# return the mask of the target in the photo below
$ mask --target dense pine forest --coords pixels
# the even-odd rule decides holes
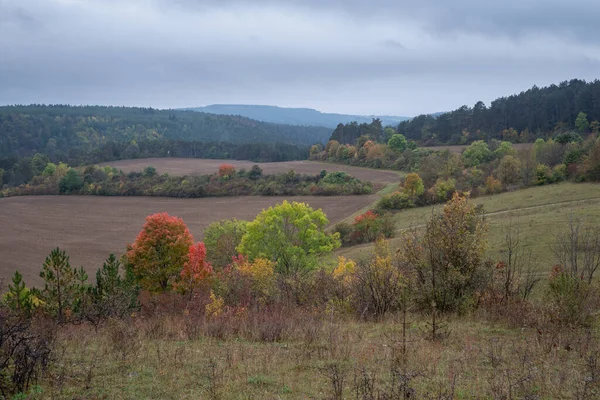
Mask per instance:
[[[479,100],[473,107],[464,106],[436,117],[431,115],[420,115],[408,121],[401,122],[398,127],[398,132],[411,139],[433,144],[463,144],[478,140],[500,139],[515,142],[531,142],[540,137],[547,138],[550,134],[567,130],[586,130],[577,125],[577,117],[581,111],[586,114],[589,121],[600,121],[600,79],[590,82],[574,79],[559,84],[541,88],[535,86],[519,94],[499,98],[491,102],[489,107]]]

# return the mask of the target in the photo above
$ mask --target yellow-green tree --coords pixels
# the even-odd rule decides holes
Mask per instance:
[[[287,274],[310,271],[317,265],[318,257],[332,251],[340,246],[339,233],[327,234],[324,230],[329,222],[322,210],[314,210],[305,203],[291,202],[284,201],[283,203],[262,211],[255,220],[249,223],[238,250],[252,260],[259,258],[264,258],[276,262],[278,272]]]
[[[410,196],[417,197],[423,194],[425,189],[424,190],[424,185],[423,181],[420,176],[416,173],[409,173],[406,177],[404,183],[404,192]]]

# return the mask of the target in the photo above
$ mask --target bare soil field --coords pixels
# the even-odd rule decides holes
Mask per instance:
[[[438,146],[424,147],[425,149],[438,150],[449,150],[450,152],[459,154],[463,152],[469,145],[448,145],[446,146]],[[528,149],[532,147],[534,143],[516,143],[512,145],[515,150],[519,150]]]
[[[389,170],[380,170],[330,163],[307,161],[296,161],[265,163],[258,163],[250,161],[179,158],[148,158],[144,159],[123,160],[99,164],[106,165],[123,170],[124,172],[141,171],[146,167],[151,165],[160,173],[168,173],[172,175],[214,174],[222,163],[231,164],[237,169],[244,169],[248,170],[254,165],[259,165],[266,174],[280,173],[292,170],[300,174],[317,174],[324,170],[330,172],[343,171],[361,180],[384,184],[398,182],[403,173]]]
[[[53,248],[58,246],[70,255],[73,266],[84,266],[90,275],[90,279],[95,279],[94,273],[111,252],[119,255],[123,253],[127,243],[133,242],[147,215],[163,211],[183,218],[197,241],[201,241],[204,228],[212,222],[227,218],[252,219],[263,209],[281,202],[285,199],[309,203],[314,208],[322,208],[332,224],[365,207],[377,199],[377,195],[364,196],[300,197],[264,197],[260,196],[188,199],[137,197],[53,196],[16,197],[0,199],[0,278],[9,279],[17,268],[23,274],[28,284],[40,284],[41,280],[38,275],[45,258]]]

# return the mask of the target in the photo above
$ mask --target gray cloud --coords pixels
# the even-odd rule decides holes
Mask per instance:
[[[572,0],[568,5],[552,1],[506,1],[497,4],[471,0],[446,1],[422,0],[418,2],[338,0],[241,1],[237,0],[0,0],[0,104],[29,103],[115,104],[178,107],[215,103],[252,103],[315,107],[327,111],[362,113],[412,114],[446,110],[526,89],[534,84],[543,85],[576,77],[594,80],[600,70],[600,29],[595,22],[600,12],[600,3],[583,0]]]

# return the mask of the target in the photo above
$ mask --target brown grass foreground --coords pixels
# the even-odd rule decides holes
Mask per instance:
[[[17,197],[0,199],[0,219],[2,227],[0,231],[0,278],[9,279],[17,268],[23,275],[28,285],[40,284],[39,271],[48,253],[58,246],[71,256],[72,265],[77,266],[83,265],[91,275],[111,253],[119,254],[125,250],[126,243],[132,243],[141,228],[147,215],[159,212],[165,212],[183,218],[197,241],[202,240],[203,229],[212,222],[229,218],[252,220],[263,209],[280,203],[284,200],[305,202],[315,209],[322,208],[332,224],[372,203],[377,199],[377,195],[359,196],[330,196],[271,197],[256,196],[217,198],[184,199],[134,197],[54,196]]]
[[[424,340],[426,327],[423,317],[409,314],[406,353],[402,349],[402,326],[399,315],[378,323],[362,322],[299,309],[273,309],[256,312],[240,310],[211,318],[168,311],[138,316],[129,321],[109,321],[97,330],[87,326],[67,326],[60,331],[54,365],[40,382],[43,398],[258,399],[483,399],[551,398],[588,399],[597,398],[600,381],[600,354],[595,332],[588,330],[555,330],[546,332],[526,324],[509,329],[505,323],[496,323],[484,312],[464,317],[454,317],[447,323],[452,335],[442,343]],[[526,310],[520,310],[520,321],[536,317]]]

